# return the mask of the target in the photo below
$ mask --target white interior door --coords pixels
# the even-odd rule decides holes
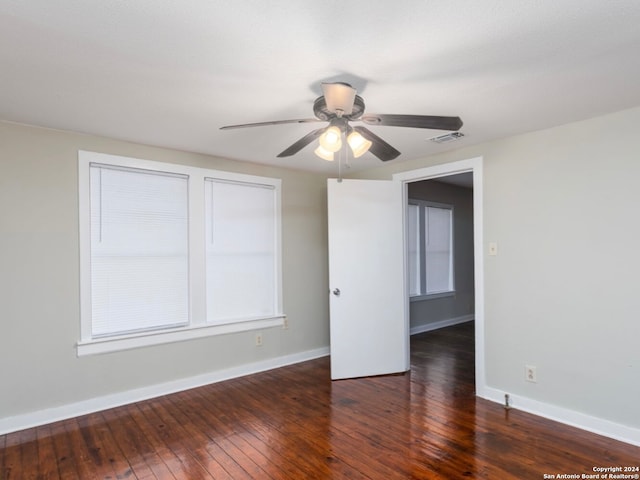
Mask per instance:
[[[329,272],[330,276],[330,339],[332,380],[403,372],[409,370],[409,339],[404,288],[402,184],[396,181],[343,180],[328,179]]]

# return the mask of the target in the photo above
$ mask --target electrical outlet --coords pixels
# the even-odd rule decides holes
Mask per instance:
[[[263,338],[261,333],[257,333],[255,336],[255,345],[258,346],[262,346],[263,344]]]
[[[525,365],[525,377],[526,381],[533,383],[537,383],[537,373],[536,366]]]
[[[289,327],[288,318],[286,317],[284,317],[283,322],[283,329],[288,329]]]

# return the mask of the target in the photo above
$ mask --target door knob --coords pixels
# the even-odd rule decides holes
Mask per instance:
[[[333,290],[333,294],[336,296],[340,296],[340,289],[338,288],[336,288]]]

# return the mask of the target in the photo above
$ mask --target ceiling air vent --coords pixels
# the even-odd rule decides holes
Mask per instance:
[[[431,141],[442,144],[443,143],[447,143],[451,142],[456,141],[465,135],[461,132],[457,131],[430,138]]]

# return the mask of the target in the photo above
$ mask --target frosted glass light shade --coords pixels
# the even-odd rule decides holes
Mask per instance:
[[[343,115],[350,115],[353,111],[353,107],[356,95],[356,89],[349,85],[339,82],[333,83],[322,83],[323,95],[325,99],[327,109],[331,112],[342,112]]]
[[[372,146],[372,142],[364,138],[360,133],[354,131],[347,136],[347,141],[353,152],[354,158],[358,158],[368,151],[371,146]]]
[[[342,112],[343,115],[350,115],[353,111],[353,103],[356,98],[356,89],[349,85],[339,82],[333,83],[322,83],[322,93],[327,104],[327,109],[331,112]]]
[[[314,151],[315,154],[321,158],[328,161],[333,161],[334,159],[334,153],[325,149],[322,145],[319,145]]]
[[[320,145],[326,150],[330,152],[336,152],[340,150],[342,146],[341,136],[342,134],[339,128],[335,126],[331,126],[320,136],[319,141]]]

